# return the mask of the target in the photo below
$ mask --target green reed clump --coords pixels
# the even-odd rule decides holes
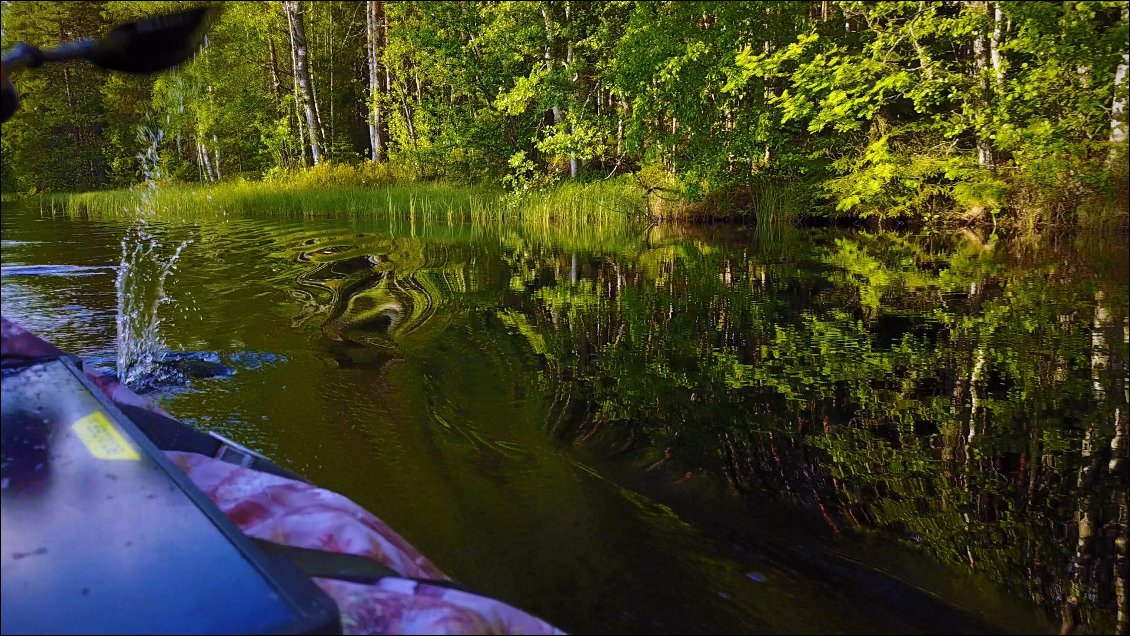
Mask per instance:
[[[469,223],[484,231],[507,235],[516,232],[533,240],[580,250],[621,248],[638,235],[647,219],[641,188],[626,178],[590,183],[563,183],[547,189],[516,194],[480,187],[412,182],[413,175],[387,164],[346,165],[327,163],[297,172],[274,171],[258,182],[237,178],[211,184],[162,183],[156,188],[138,186],[132,189],[49,196],[45,207],[70,215],[113,217],[146,214],[165,219],[191,220],[232,214],[284,216],[306,218],[340,215],[387,219],[391,229],[414,235]]]
[[[334,214],[356,214],[392,212],[433,216],[454,213],[466,215],[489,206],[489,202],[497,198],[495,194],[485,189],[443,185],[379,185],[368,187],[353,185],[320,185],[310,180],[298,183],[286,182],[233,180],[205,186],[175,184],[163,185],[150,192],[138,190],[117,190],[53,196],[47,202],[51,209],[71,213],[115,215],[147,212],[166,215],[232,213],[249,214],[280,214],[304,216]]]
[[[386,164],[345,165],[326,163],[297,173],[275,172],[258,182],[240,178],[207,185],[163,184],[153,189],[143,188],[51,196],[48,201],[49,208],[73,213],[117,215],[145,212],[167,215],[232,213],[249,214],[281,214],[305,216],[329,214],[366,214],[381,213],[434,218],[438,216],[467,218],[478,223],[501,221],[548,227],[575,226],[573,230],[589,232],[639,219],[644,213],[642,191],[626,179],[584,184],[564,183],[550,189],[515,195],[480,187],[405,182],[412,176]]]

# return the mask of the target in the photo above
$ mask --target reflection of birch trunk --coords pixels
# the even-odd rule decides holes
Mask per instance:
[[[1130,629],[1130,615],[1127,608],[1130,603],[1128,596],[1128,577],[1130,577],[1130,557],[1128,557],[1128,544],[1130,544],[1130,513],[1127,496],[1128,418],[1127,408],[1130,403],[1130,376],[1124,374],[1121,380],[1123,385],[1122,400],[1114,410],[1114,435],[1111,442],[1111,457],[1108,467],[1119,503],[1114,532],[1114,544],[1113,575],[1115,591],[1115,605],[1117,609],[1117,626],[1116,633],[1127,633]],[[1124,320],[1123,333],[1123,344],[1130,347],[1130,317]]]
[[[984,369],[987,358],[987,344],[983,342],[978,347],[970,377],[969,388],[971,404],[970,415],[967,436],[967,445],[971,446],[978,431],[978,420],[982,410],[981,403],[981,389],[984,383]],[[967,457],[973,454],[967,452]]]
[[[977,407],[980,403],[980,395],[975,385],[981,380],[987,355],[986,345],[981,345],[974,351],[973,339],[975,334],[959,329],[953,334],[955,341],[956,362],[953,372],[954,383],[952,392],[951,407],[952,418],[948,431],[943,431],[946,442],[942,450],[943,463],[957,461],[967,463],[973,459],[968,447],[976,435],[976,427]],[[979,312],[982,304],[983,286],[978,282],[971,282],[966,304],[972,314]],[[965,414],[967,392],[969,394],[970,412],[966,420]],[[969,426],[967,431],[965,426],[967,421]],[[962,338],[963,331],[967,338]]]
[[[1063,608],[1061,630],[1063,634],[1072,633],[1081,622],[1080,607],[1082,600],[1088,596],[1087,591],[1091,578],[1090,573],[1094,557],[1097,519],[1099,511],[1094,493],[1094,483],[1100,472],[1101,453],[1096,452],[1099,443],[1096,422],[1106,411],[1105,406],[1107,393],[1104,383],[1104,374],[1109,365],[1110,350],[1106,338],[1106,330],[1111,323],[1109,313],[1103,305],[1103,295],[1100,291],[1095,294],[1095,315],[1091,335],[1091,369],[1093,394],[1098,407],[1095,415],[1087,421],[1081,447],[1081,456],[1076,487],[1078,505],[1075,515],[1077,538],[1075,554],[1072,561],[1073,574]]]
[[[1080,467],[1078,471],[1076,488],[1078,505],[1075,515],[1077,534],[1076,548],[1072,563],[1073,574],[1062,610],[1061,634],[1071,634],[1081,622],[1080,607],[1082,599],[1086,597],[1086,590],[1093,558],[1093,545],[1095,537],[1095,523],[1097,514],[1092,485],[1098,473],[1101,455],[1095,452],[1095,431],[1092,419],[1088,424],[1082,441]]]
[[[1130,575],[1130,558],[1128,558],[1128,545],[1130,539],[1130,512],[1128,508],[1126,484],[1127,440],[1127,428],[1125,405],[1120,405],[1114,412],[1115,431],[1111,443],[1111,459],[1108,466],[1112,481],[1115,485],[1115,491],[1119,501],[1117,515],[1114,525],[1114,557],[1112,567],[1115,592],[1115,605],[1117,609],[1117,633],[1126,633],[1130,627],[1130,615],[1127,610],[1128,600],[1128,575]]]
[[[968,389],[970,400],[970,407],[968,425],[965,441],[964,454],[965,465],[963,479],[967,486],[971,483],[975,468],[973,462],[975,455],[973,448],[974,442],[978,432],[978,422],[982,415],[981,396],[987,352],[987,335],[978,346],[972,360],[972,367],[969,374]],[[965,551],[971,568],[976,566],[976,559],[972,551],[972,545],[967,545]],[[983,515],[984,492],[976,494],[977,510],[979,515]],[[971,517],[968,512],[963,515],[967,529],[972,534]]]
[[[1095,295],[1096,306],[1093,327],[1091,334],[1091,371],[1094,395],[1096,400],[1101,403],[1106,398],[1106,391],[1103,384],[1104,378],[1104,370],[1109,367],[1110,350],[1107,344],[1105,331],[1111,322],[1109,314],[1103,304],[1103,294],[1100,290]]]

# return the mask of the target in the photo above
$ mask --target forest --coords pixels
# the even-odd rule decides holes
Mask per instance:
[[[704,216],[741,212],[771,188],[785,188],[801,216],[1047,224],[1076,221],[1081,203],[1098,195],[1110,201],[1126,195],[1128,18],[1127,2],[996,2],[961,0],[926,2],[466,2],[227,2],[222,7],[197,58],[174,72],[138,77],[103,73],[87,65],[53,65],[14,76],[24,110],[3,128],[2,188],[5,193],[74,192],[127,188],[146,179],[137,156],[157,147],[162,180],[184,183],[276,179],[314,169],[313,183],[437,182],[482,185],[519,193],[544,191],[564,182],[624,182],[656,201],[680,201]],[[21,41],[43,47],[104,33],[115,24],[200,4],[189,2],[3,2],[2,47]]]
[[[157,75],[109,74],[83,61],[12,72],[23,105],[0,134],[4,315],[107,370],[144,389],[171,414],[287,463],[372,510],[458,578],[576,633],[820,633],[873,624],[880,633],[946,632],[945,619],[980,618],[1004,632],[1125,633],[1130,629],[1130,443],[1130,295],[1128,266],[1130,3],[1124,1],[529,1],[283,1],[216,2],[202,46],[188,63]],[[53,46],[205,3],[164,1],[0,2],[0,46]],[[155,371],[168,353],[230,366],[231,375],[170,381]],[[874,595],[880,608],[836,601],[842,591]],[[945,602],[933,615],[906,599]],[[886,628],[911,615],[915,629]]]

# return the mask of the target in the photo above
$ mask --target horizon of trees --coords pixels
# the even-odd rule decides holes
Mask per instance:
[[[672,188],[691,201],[781,180],[806,184],[837,213],[891,217],[957,210],[989,215],[1027,202],[1061,210],[1126,176],[1127,132],[1128,4],[1124,2],[996,2],[961,0],[926,2],[469,2],[331,2],[225,2],[197,59],[178,70],[145,78],[104,73],[78,64],[57,64],[15,74],[24,110],[4,127],[0,184],[5,192],[78,191],[125,187],[143,180],[141,161],[160,131],[161,174],[182,182],[210,182],[235,176],[257,177],[326,163],[391,162],[419,178],[504,185],[520,190],[566,179],[598,180],[628,173]],[[201,3],[113,1],[4,3],[0,23],[4,49],[21,40],[41,47],[103,33],[112,25]]]

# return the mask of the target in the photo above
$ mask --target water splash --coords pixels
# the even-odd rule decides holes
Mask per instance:
[[[149,223],[154,211],[158,184],[161,177],[159,147],[164,137],[163,130],[141,126],[137,133],[146,150],[136,155],[145,178],[135,220],[122,239],[122,257],[116,280],[117,306],[117,369],[119,381],[136,390],[150,383],[158,373],[166,352],[166,346],[159,329],[161,322],[160,307],[171,301],[165,292],[165,282],[175,269],[177,260],[190,241],[186,239],[170,253],[162,247],[155,232],[150,231]]]
[[[137,133],[139,141],[145,146],[145,150],[136,156],[145,179],[138,212],[145,214],[153,209],[158,183],[162,176],[159,153],[159,147],[164,138],[164,131],[159,128],[153,129],[146,126],[139,126]]]

